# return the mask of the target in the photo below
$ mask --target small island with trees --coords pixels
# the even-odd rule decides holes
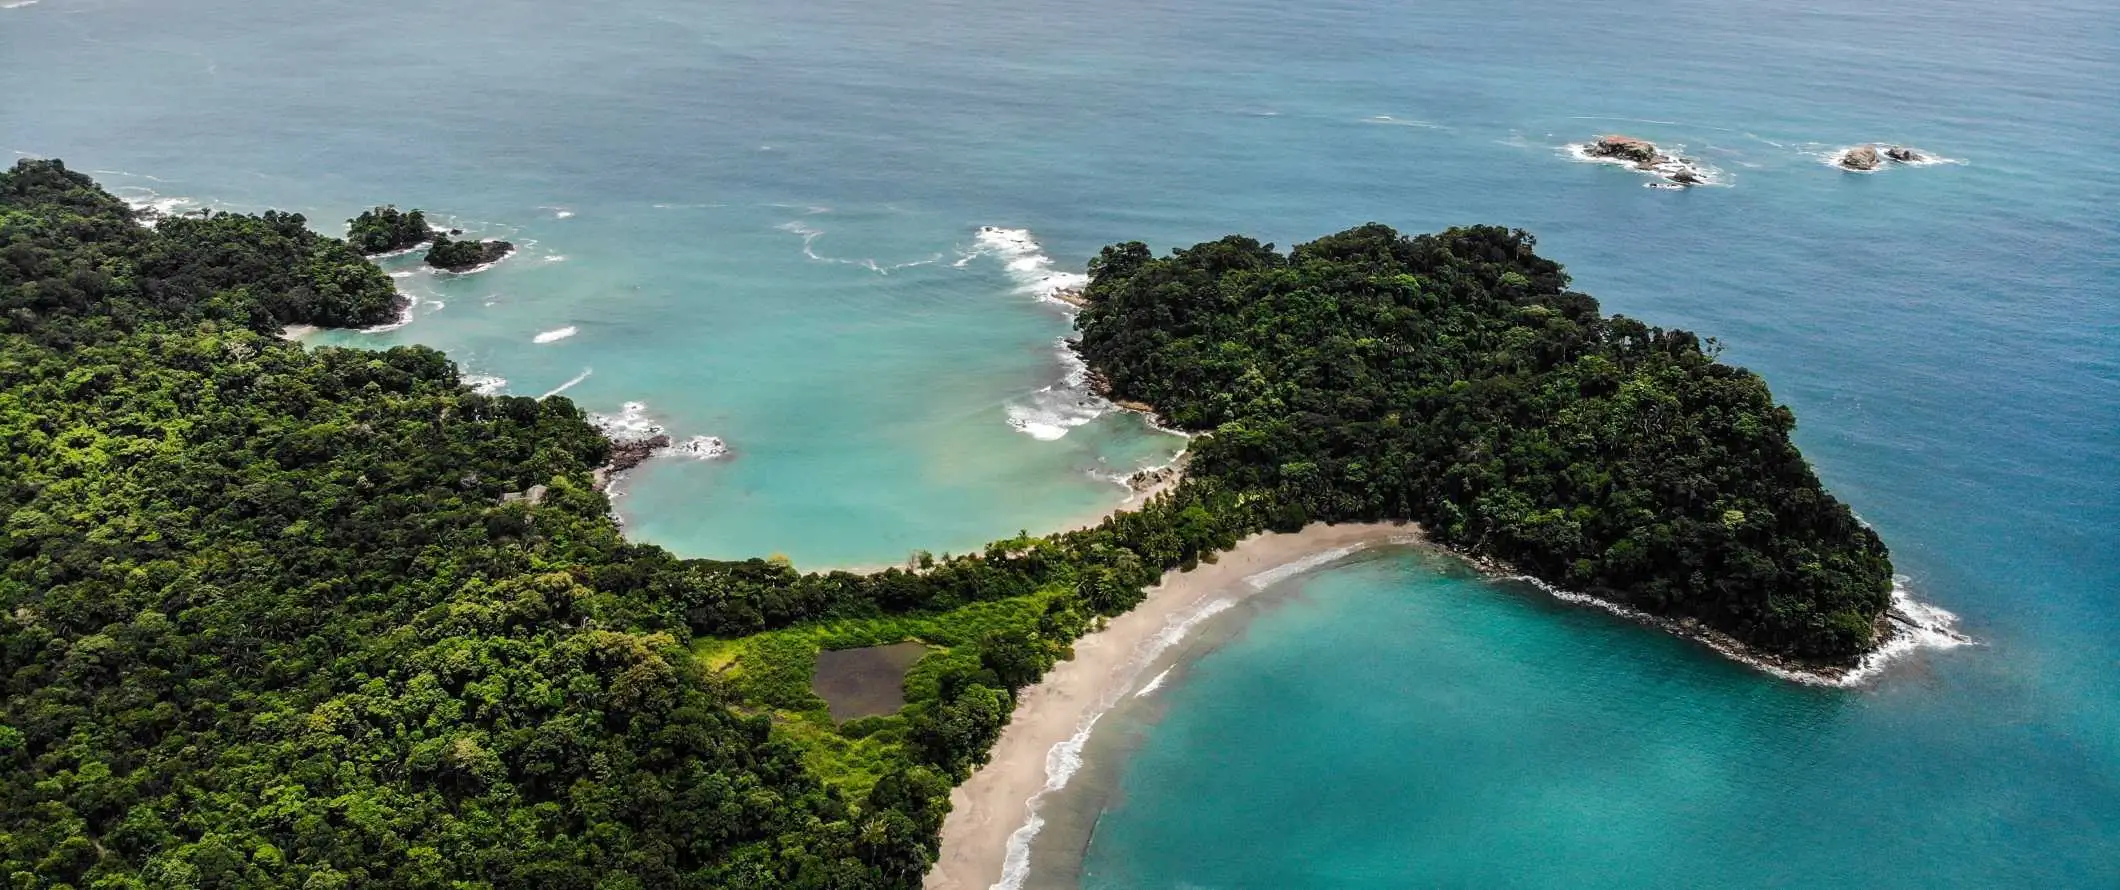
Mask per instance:
[[[373,256],[409,250],[431,239],[434,235],[422,211],[415,209],[404,213],[391,205],[382,205],[363,212],[349,221],[347,241],[366,255]]]
[[[454,240],[446,233],[437,233],[423,260],[429,265],[446,271],[465,272],[499,261],[515,250],[513,243],[503,240]]]
[[[692,560],[624,538],[595,479],[620,453],[569,399],[478,394],[437,350],[313,348],[274,336],[288,324],[357,327],[392,318],[402,299],[357,246],[313,233],[299,214],[177,216],[144,228],[127,205],[56,160],[21,160],[0,182],[0,687],[0,869],[15,887],[543,887],[917,888],[933,863],[952,788],[987,759],[1022,694],[1107,617],[1130,611],[1167,572],[1191,570],[1259,532],[1354,520],[1417,520],[1439,544],[1510,570],[1712,628],[1763,654],[1825,671],[1848,665],[1883,639],[1891,566],[1884,544],[1823,486],[1788,437],[1795,421],[1756,374],[1719,362],[1713,341],[1604,313],[1521,231],[1481,226],[1410,236],[1369,224],[1284,251],[1236,236],[1157,256],[1129,241],[1092,262],[1078,347],[1108,389],[1199,435],[1182,482],[1090,528],[995,541],[979,553],[915,557],[884,572],[799,572],[784,559]],[[907,643],[877,670],[905,668],[903,694],[838,721],[817,688],[819,652]]]

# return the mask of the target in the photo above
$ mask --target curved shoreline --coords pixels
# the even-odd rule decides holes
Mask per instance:
[[[1250,596],[1284,576],[1280,570],[1310,568],[1318,557],[1330,559],[1368,547],[1391,543],[1426,543],[1417,525],[1376,523],[1310,526],[1296,533],[1259,533],[1190,572],[1169,572],[1138,606],[1074,642],[1074,655],[1020,693],[1017,707],[985,764],[951,792],[951,810],[941,831],[941,850],[923,885],[930,890],[982,890],[1003,884],[1005,869],[1022,866],[1029,842],[1041,824],[1036,811],[1041,796],[1064,785],[1072,770],[1067,768],[1098,717],[1146,680],[1144,669],[1190,626],[1186,622],[1223,599],[1232,601]]]

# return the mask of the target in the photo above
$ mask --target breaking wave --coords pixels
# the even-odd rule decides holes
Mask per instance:
[[[539,333],[533,337],[533,343],[544,344],[553,342],[571,337],[578,333],[578,328],[572,325]]]
[[[1247,576],[1244,581],[1255,590],[1261,590],[1297,575],[1342,559],[1364,548],[1364,544],[1355,544],[1323,551]]]
[[[1006,409],[1010,426],[1037,439],[1049,441],[1064,437],[1069,431],[1110,412],[1115,407],[1090,387],[1088,366],[1063,339],[1059,341],[1057,353],[1064,371],[1061,380],[1035,391],[1008,405]]]
[[[491,375],[467,374],[461,376],[460,382],[470,388],[472,392],[482,395],[497,395],[503,392],[508,382],[505,378]]]
[[[585,367],[580,373],[551,390],[544,393],[540,398],[547,398],[561,394],[589,378],[593,373],[593,368]]]
[[[1724,634],[1692,628],[1678,621],[1587,594],[1565,590],[1528,575],[1508,575],[1508,579],[1527,583],[1562,601],[1595,608],[1702,642],[1722,655],[1779,678],[1808,685],[1847,688],[1857,686],[1880,673],[1891,662],[1922,649],[1949,649],[1976,644],[1971,638],[1956,630],[1957,616],[1941,608],[1914,600],[1904,576],[1894,576],[1887,613],[1892,630],[1882,644],[1846,670],[1811,670],[1786,666],[1766,659]]]
[[[1064,305],[1070,305],[1058,295],[1079,290],[1089,283],[1089,277],[1083,273],[1060,271],[1028,229],[982,226],[975,236],[976,248],[963,254],[953,265],[963,267],[979,257],[992,256],[1003,262],[1004,270],[1017,285],[1018,291]]]
[[[1235,606],[1235,600],[1217,597],[1188,613],[1171,617],[1161,632],[1140,644],[1127,664],[1131,673],[1118,683],[1082,722],[1071,736],[1048,749],[1045,763],[1046,781],[1040,790],[1026,801],[1027,820],[1010,835],[1005,852],[1002,877],[989,890],[1020,890],[1029,873],[1031,845],[1046,823],[1039,806],[1047,796],[1064,788],[1083,765],[1083,750],[1097,722],[1129,694],[1134,678],[1206,620]],[[1170,672],[1166,668],[1131,696],[1146,695],[1164,682]]]

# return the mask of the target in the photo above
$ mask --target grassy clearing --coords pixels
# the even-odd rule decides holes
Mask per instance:
[[[1065,591],[1053,590],[977,604],[942,613],[828,621],[738,638],[701,638],[693,646],[697,661],[729,683],[746,707],[773,715],[776,736],[801,748],[808,768],[853,799],[861,799],[878,778],[906,762],[905,741],[910,715],[931,706],[940,696],[940,678],[948,673],[978,668],[977,642],[988,634],[1034,629],[1049,600]],[[894,715],[860,718],[836,725],[823,701],[811,689],[819,652],[903,642],[926,643],[932,651],[912,666],[905,680],[906,708]]]

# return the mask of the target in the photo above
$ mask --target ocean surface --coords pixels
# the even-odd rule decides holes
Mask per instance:
[[[1137,239],[1163,249],[1240,231],[1286,245],[1373,219],[1414,231],[1477,221],[1524,227],[1610,310],[1715,336],[1799,413],[1798,440],[1831,486],[1886,538],[1912,597],[1955,614],[1975,645],[1914,651],[1855,688],[1804,687],[1616,618],[1407,549],[1369,552],[1288,580],[1198,624],[1149,695],[1130,697],[1098,724],[1015,885],[1117,888],[2120,886],[2120,165],[2120,11],[2102,0],[1705,4],[1266,2],[877,3],[316,3],[0,1],[0,152],[61,157],[132,199],[166,206],[301,210],[326,232],[364,206],[389,201],[524,248],[489,271],[442,277],[394,261],[417,305],[406,325],[316,343],[439,346],[491,386],[522,394],[562,393],[614,423],[725,440],[724,457],[659,457],[621,482],[629,533],[691,556],[789,555],[802,567],[877,565],[1083,521],[1124,497],[1114,477],[1168,460],[1183,443],[1089,397],[1060,347],[1069,317],[1049,299],[1105,243]],[[1713,185],[1673,192],[1628,169],[1580,161],[1568,146],[1613,130],[1651,139],[1704,163]],[[1837,149],[1870,141],[1912,145],[1944,161],[1851,175],[1829,165]]]

